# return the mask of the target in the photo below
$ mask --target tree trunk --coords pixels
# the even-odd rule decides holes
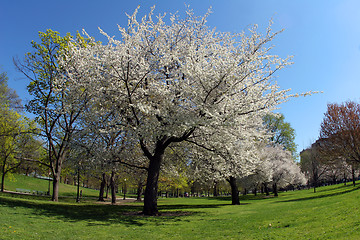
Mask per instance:
[[[236,181],[236,177],[232,177],[232,176],[228,179],[227,180],[230,184],[231,188],[232,204],[233,205],[240,205],[239,197],[239,193]]]
[[[218,184],[215,180],[214,182],[213,195],[215,197],[219,196],[218,195],[218,193],[217,184]]]
[[[59,171],[58,173],[57,171],[53,177],[53,188],[52,201],[58,202],[59,192],[60,175]]]
[[[4,192],[4,182],[6,173],[5,170],[5,166],[6,162],[5,161],[2,167],[2,175],[1,188],[1,192]]]
[[[61,156],[58,157],[54,163],[55,167],[53,170],[53,190],[52,201],[58,202],[59,192],[59,187],[61,176],[62,164],[63,160],[65,157],[65,153],[63,152]]]
[[[105,173],[102,173],[102,179],[100,187],[99,196],[98,201],[102,201],[102,202],[106,201],[104,199],[104,195],[106,183],[106,177]]]
[[[106,187],[105,197],[107,200],[109,196],[109,192],[110,184],[107,184]],[[110,179],[109,178],[109,180],[110,180]]]
[[[76,202],[80,202],[80,170],[78,167],[77,182],[77,197]]]
[[[137,191],[137,201],[141,201],[142,200],[141,198],[143,191],[143,184],[141,180],[138,182]]]
[[[352,166],[352,176],[353,186],[357,185],[356,184],[356,183],[355,180],[356,182],[355,175],[355,169],[353,165]]]
[[[3,172],[2,176],[1,187],[1,192],[4,192],[4,183],[5,175]]]
[[[27,167],[26,169],[25,167],[25,175],[28,176],[29,176],[30,168],[31,167]],[[36,177],[36,170],[34,176]]]
[[[316,189],[318,185],[317,179],[314,179],[313,188],[314,186],[314,193],[316,193]]]
[[[278,194],[277,183],[273,183],[273,192],[275,197],[278,197]]]
[[[123,200],[127,199],[126,198],[127,188],[126,183],[126,179],[125,179],[123,187]]]
[[[116,194],[115,179],[115,171],[112,171],[110,180],[111,196],[111,203],[114,204],[116,203]]]
[[[163,157],[163,153],[159,153],[161,154],[155,154],[153,158],[151,159],[150,160],[149,168],[148,169],[148,173],[144,198],[144,204],[143,213],[146,215],[158,215],[157,200],[158,184],[158,180],[160,169],[161,162]]]
[[[193,183],[190,190],[191,191],[190,194],[191,197],[194,197],[195,191],[195,183]]]
[[[147,169],[148,172],[145,192],[144,197],[144,202],[143,215],[158,215],[157,199],[158,185],[158,181],[160,170],[160,166],[164,156],[165,149],[173,142],[180,142],[186,140],[193,132],[196,129],[194,128],[186,132],[182,137],[176,138],[178,137],[173,137],[163,136],[157,140],[156,145],[154,151],[154,155],[149,151],[146,146],[142,140],[140,142],[141,147],[145,155],[149,160],[149,165]]]
[[[344,185],[348,184],[347,183],[346,173],[344,171]]]
[[[263,183],[265,194],[266,192],[266,196],[269,196],[270,195],[269,190],[267,184],[268,183]]]

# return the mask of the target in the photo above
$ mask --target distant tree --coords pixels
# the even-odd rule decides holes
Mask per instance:
[[[34,126],[33,126],[32,122],[15,111],[5,106],[1,105],[0,108],[0,163],[2,179],[1,187],[1,191],[5,190],[4,189],[4,183],[5,175],[10,172],[18,168],[23,161],[26,156],[33,155],[37,150],[33,148],[37,146],[31,134]]]
[[[1,191],[4,191],[4,187],[5,175],[13,171],[19,167],[23,160],[23,159],[20,157],[30,153],[28,151],[31,141],[34,142],[31,133],[34,127],[33,123],[25,117],[18,113],[16,110],[21,110],[21,101],[14,90],[9,88],[7,84],[8,79],[6,73],[1,73],[0,76],[0,156],[1,178]]]
[[[278,144],[279,145],[266,146],[261,149],[261,157],[263,161],[259,166],[256,171],[259,179],[263,180],[264,187],[267,187],[267,184],[271,184],[273,190],[274,196],[278,196],[278,189],[286,187],[290,185],[301,185],[305,183],[305,176],[301,173],[300,168],[293,158],[290,151],[283,149],[283,146]]]
[[[327,111],[324,116],[323,122],[321,123],[320,134],[320,138],[317,142],[318,148],[321,153],[327,161],[342,160],[340,159],[346,160],[342,162],[349,164],[352,168],[352,176],[354,186],[355,184],[355,169],[360,165],[360,104],[353,101],[348,101],[341,104],[328,104]]]
[[[127,185],[133,187],[135,190],[136,188],[136,198],[138,202],[142,202],[142,198],[144,187],[146,184],[146,170],[132,167],[126,167],[122,169],[124,170],[125,175],[124,175],[127,180]]]
[[[7,73],[5,72],[1,72],[0,75],[0,101],[2,104],[6,103],[9,108],[19,111],[23,109],[22,108],[21,100],[18,96],[15,90],[12,89],[8,87],[8,80]]]
[[[1,182],[1,191],[4,192],[4,185],[5,175],[9,172],[17,168],[21,163],[21,161],[16,159],[14,155],[16,154],[19,147],[17,140],[19,137],[22,130],[21,116],[13,110],[1,108],[0,109],[0,161],[2,181]]]
[[[46,158],[46,151],[44,148],[43,142],[38,139],[37,136],[36,123],[32,120],[24,118],[24,124],[25,128],[21,134],[21,137],[17,140],[19,140],[20,147],[17,154],[16,154],[15,158],[23,162],[22,163],[18,171],[25,170],[25,174],[31,173],[35,176],[40,175],[47,175],[48,171],[48,167],[42,164]]]
[[[308,180],[308,184],[313,186],[314,190],[314,192],[316,192],[316,188],[319,187],[320,180],[321,180],[326,176],[329,166],[329,165],[324,164],[321,159],[321,156],[319,152],[319,149],[313,144],[309,149],[303,150],[300,154],[300,163],[301,171],[304,173]]]
[[[260,189],[263,194],[264,189],[264,185],[263,187],[262,184],[267,183],[267,177],[265,174],[261,174],[260,170],[258,168],[254,173],[245,177],[243,177],[239,179],[240,185],[244,190],[244,194],[246,191],[246,193],[251,190],[253,191],[254,195],[257,195],[258,190]],[[269,195],[270,195],[269,191],[268,194]]]
[[[159,177],[159,191],[164,192],[162,191],[166,192],[166,196],[167,198],[169,192],[173,192],[176,197],[180,196],[179,195],[179,191],[184,189],[188,187],[188,179],[185,174],[184,174],[180,172],[175,169],[169,171],[169,168],[168,171],[162,171]]]
[[[292,154],[295,158],[296,151],[295,136],[296,136],[295,131],[288,122],[285,122],[285,118],[283,114],[269,114],[264,117],[264,123],[265,127],[270,135],[269,141],[273,143],[274,144],[279,144],[292,153]]]

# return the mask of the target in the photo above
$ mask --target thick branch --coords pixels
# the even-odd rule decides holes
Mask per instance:
[[[49,168],[51,168],[51,167],[50,165],[38,160],[27,158],[19,157],[15,157],[15,159],[28,161],[31,162],[35,162],[43,165]]]
[[[129,163],[121,160],[119,159],[117,160],[110,161],[113,163],[120,163],[130,167],[133,167],[138,169],[142,169],[148,171],[148,168],[147,167],[139,166],[132,164]]]

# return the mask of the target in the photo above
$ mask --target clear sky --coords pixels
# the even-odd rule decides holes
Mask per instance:
[[[131,14],[137,6],[141,5],[139,17],[148,12],[151,6],[156,5],[156,13],[163,13],[184,12],[186,2],[194,10],[196,15],[203,15],[211,5],[213,12],[208,19],[208,26],[215,27],[220,31],[237,32],[245,30],[253,24],[258,24],[260,29],[266,28],[270,19],[274,21],[273,30],[286,29],[272,42],[275,46],[272,53],[284,57],[293,54],[293,65],[277,73],[277,80],[282,89],[292,88],[292,93],[300,93],[312,90],[325,92],[310,97],[294,99],[280,106],[279,112],[285,114],[285,120],[289,122],[296,132],[296,141],[299,151],[307,147],[318,138],[320,125],[328,103],[339,103],[349,100],[359,101],[360,83],[360,1],[356,0],[213,0],[164,0],[160,1],[150,0],[103,0],[99,1],[85,0],[0,0],[0,62],[1,70],[8,73],[10,87],[15,89],[20,97],[25,101],[30,98],[25,89],[28,83],[19,72],[15,70],[12,59],[16,57],[22,58],[26,52],[31,51],[31,40],[38,41],[38,31],[49,29],[58,31],[63,35],[69,32],[73,34],[84,29],[91,35],[97,38],[99,35],[98,26],[111,35],[117,35],[117,25],[125,26],[128,22],[125,13]]]

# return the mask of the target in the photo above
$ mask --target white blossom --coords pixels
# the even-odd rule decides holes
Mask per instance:
[[[170,23],[166,24],[165,14],[154,17],[154,7],[149,14],[138,20],[137,16],[138,8],[132,15],[128,15],[129,20],[126,28],[119,26],[119,37],[111,37],[102,30],[99,31],[109,40],[105,45],[92,39],[86,46],[74,41],[69,46],[69,54],[63,58],[62,68],[66,73],[64,78],[58,80],[58,85],[63,86],[63,90],[70,92],[81,89],[91,100],[91,110],[88,117],[112,114],[112,118],[108,120],[106,131],[110,131],[109,126],[126,132],[141,144],[142,149],[147,157],[158,152],[157,144],[160,140],[167,143],[188,140],[195,142],[192,156],[207,157],[213,164],[201,164],[197,166],[215,166],[224,177],[235,173],[242,176],[250,174],[259,163],[258,150],[255,143],[264,137],[261,127],[262,117],[290,97],[287,90],[281,90],[274,79],[276,72],[290,64],[291,56],[284,59],[270,53],[272,46],[267,46],[279,32],[273,33],[270,25],[264,35],[258,33],[256,24],[246,32],[235,34],[217,31],[208,27],[205,22],[210,11],[204,17],[196,17],[191,9],[186,11],[186,16],[183,20],[175,14],[170,14]],[[209,155],[200,150],[200,145],[205,145],[213,153]]]

